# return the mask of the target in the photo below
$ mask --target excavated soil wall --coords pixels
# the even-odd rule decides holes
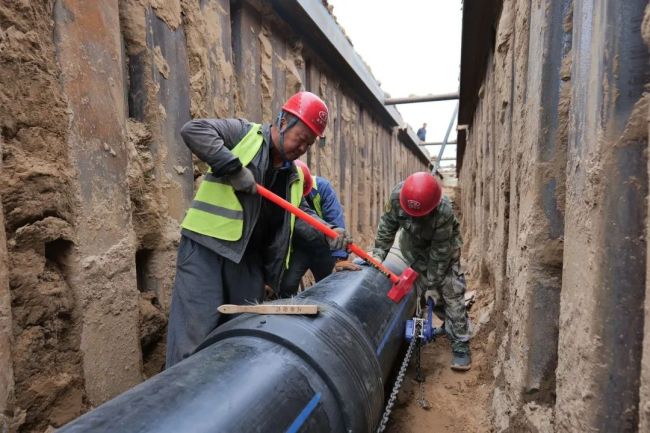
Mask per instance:
[[[326,58],[265,2],[216,0],[21,0],[0,3],[0,199],[0,344],[0,431],[40,431],[59,426],[161,370],[163,364],[165,329],[179,236],[179,223],[193,196],[195,181],[205,167],[194,160],[178,135],[182,125],[191,118],[242,116],[254,121],[271,122],[288,96],[303,88],[321,95],[331,109],[326,139],[316,143],[305,158],[314,173],[330,178],[339,193],[350,230],[359,244],[369,247],[383,204],[393,184],[410,173],[427,168],[427,160],[376,108],[372,110]]]
[[[645,0],[595,2],[580,0],[504,0],[473,121],[469,127],[460,177],[466,256],[471,273],[493,293],[498,350],[494,362],[495,389],[492,401],[493,422],[497,431],[521,432],[648,431],[650,426],[650,311],[646,289],[648,158],[648,86],[650,82],[648,46],[648,20]]]

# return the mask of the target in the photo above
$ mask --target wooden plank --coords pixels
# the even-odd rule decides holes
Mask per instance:
[[[300,304],[302,305],[276,304],[242,305],[224,304],[218,307],[218,311],[223,314],[251,313],[256,314],[276,314],[299,315],[313,315],[318,314],[318,306],[314,305]]]

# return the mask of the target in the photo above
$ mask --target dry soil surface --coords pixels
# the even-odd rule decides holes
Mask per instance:
[[[490,361],[492,352],[494,354],[492,327],[488,323],[479,329],[471,344],[473,359],[473,368],[467,372],[454,372],[449,367],[451,359],[451,349],[447,338],[440,338],[422,348],[421,365],[425,380],[421,392],[420,385],[415,379],[415,361],[411,361],[386,432],[394,433],[480,433],[493,431],[488,415],[489,402],[494,381]],[[479,292],[477,301],[470,314],[475,325],[479,325],[479,318],[485,319],[489,300],[487,291]],[[417,402],[424,392],[424,398],[430,403],[431,408],[423,409]]]

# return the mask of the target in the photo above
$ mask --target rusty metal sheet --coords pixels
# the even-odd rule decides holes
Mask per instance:
[[[64,89],[72,112],[71,129],[71,152],[74,158],[80,181],[82,214],[89,218],[100,210],[104,228],[92,234],[85,245],[89,252],[103,251],[105,247],[123,236],[124,228],[129,226],[130,216],[125,210],[128,206],[128,194],[126,184],[126,173],[127,159],[125,141],[126,106],[124,98],[124,81],[117,1],[111,1],[98,3],[69,0],[57,2],[55,13],[57,47]]]
[[[148,36],[147,44],[151,55],[159,49],[167,71],[160,71],[156,61],[152,62],[151,78],[158,89],[154,103],[150,108],[149,117],[153,123],[151,127],[154,135],[150,149],[164,160],[157,168],[158,182],[164,182],[163,190],[171,216],[180,222],[193,197],[193,178],[191,153],[184,143],[180,135],[181,128],[190,118],[189,75],[185,35],[182,26],[172,29],[149,9],[147,14]]]
[[[54,18],[56,31],[55,36],[63,90],[67,97],[71,116],[69,138],[70,153],[78,176],[79,206],[75,228],[75,254],[77,258],[71,265],[69,283],[74,288],[82,323],[81,342],[85,387],[91,404],[98,404],[138,383],[141,379],[140,366],[141,361],[138,330],[138,295],[135,279],[134,247],[131,242],[132,229],[127,181],[126,117],[125,84],[118,7],[117,1],[89,2],[82,0],[61,0],[56,3]]]
[[[237,115],[242,115],[252,121],[258,122],[262,120],[262,107],[260,75],[260,47],[259,36],[261,29],[259,13],[245,3],[238,8],[231,10],[232,16],[232,33],[233,55],[235,66],[235,73],[238,79],[239,101],[241,112]]]

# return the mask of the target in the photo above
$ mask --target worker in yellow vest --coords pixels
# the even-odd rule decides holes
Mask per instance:
[[[322,137],[328,121],[328,109],[319,97],[309,92],[299,92],[288,99],[274,124],[260,125],[241,119],[203,119],[190,121],[181,129],[181,135],[192,152],[210,167],[203,179],[182,224],[168,328],[166,363],[167,368],[192,354],[209,333],[226,320],[216,309],[223,303],[245,304],[263,301],[265,283],[276,290],[290,261],[290,247],[295,225],[294,216],[256,194],[256,182],[296,205],[301,205],[303,197],[303,175],[293,162],[307,151],[318,136]],[[343,248],[350,241],[344,229],[336,228],[340,237],[329,241],[332,248]]]

